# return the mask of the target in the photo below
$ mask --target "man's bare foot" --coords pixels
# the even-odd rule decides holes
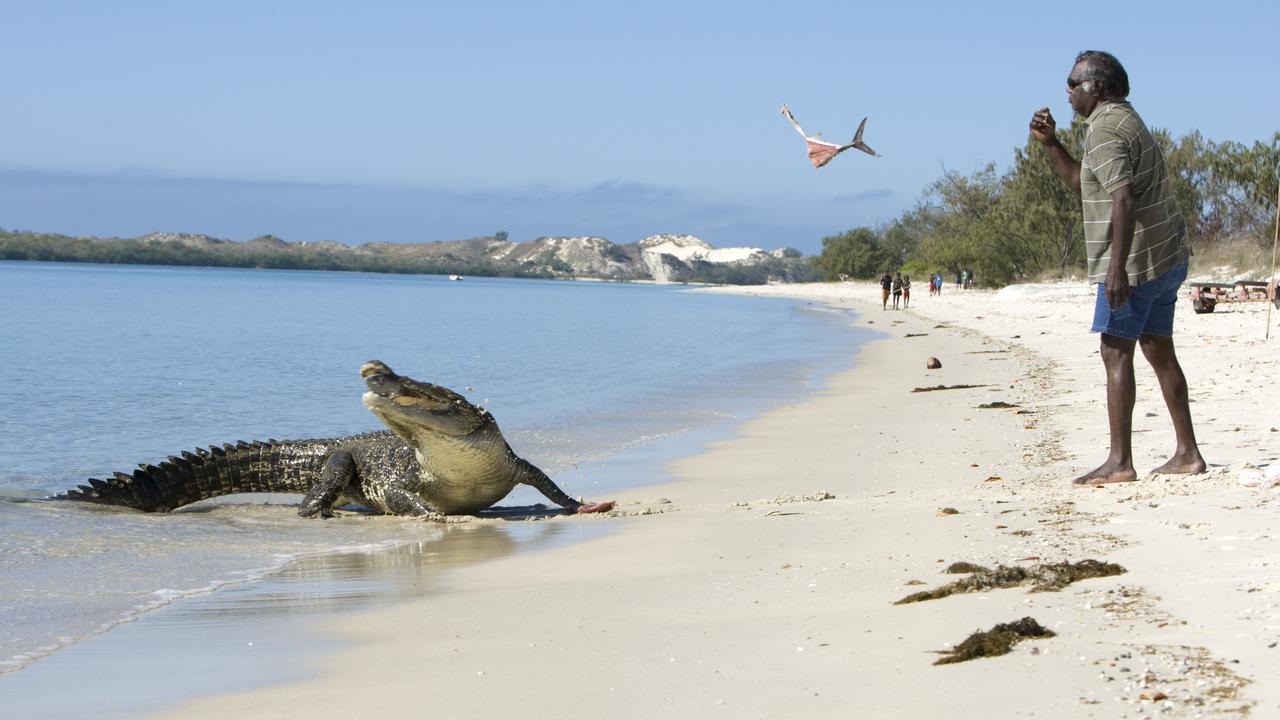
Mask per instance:
[[[1137,480],[1137,475],[1132,465],[1122,465],[1107,463],[1073,480],[1073,485],[1090,487],[1114,483],[1132,482]]]
[[[1165,463],[1151,472],[1154,474],[1197,474],[1202,473],[1207,469],[1207,465],[1197,450],[1191,453],[1182,453],[1176,454]]]
[[[615,505],[615,501],[606,501],[595,503],[585,503],[579,506],[575,512],[579,514],[597,513],[606,512],[612,509]]]

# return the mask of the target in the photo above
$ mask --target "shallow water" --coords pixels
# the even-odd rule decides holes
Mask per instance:
[[[218,598],[251,597],[255,578],[300,571],[310,559],[353,550],[357,557],[395,558],[409,547],[416,566],[448,535],[439,525],[350,513],[328,523],[297,519],[288,497],[238,499],[163,516],[34,499],[192,447],[243,439],[325,437],[376,429],[379,423],[360,404],[359,365],[375,356],[406,375],[451,387],[493,411],[516,451],[548,471],[573,496],[602,497],[622,486],[661,478],[659,468],[618,461],[693,434],[718,427],[806,392],[850,356],[862,336],[846,331],[848,318],[823,308],[789,301],[680,292],[676,287],[486,279],[248,270],[0,262],[0,613],[0,673],[27,667],[35,660],[152,609],[216,590]],[[345,602],[341,583],[328,576],[323,592],[288,591],[292,602]],[[542,498],[527,488],[512,495],[503,505],[538,503]],[[545,537],[518,529],[507,534],[514,548]],[[377,587],[363,570],[357,596]],[[396,587],[415,588],[396,575]]]

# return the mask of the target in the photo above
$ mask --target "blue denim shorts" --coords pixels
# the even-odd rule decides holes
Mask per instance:
[[[1134,287],[1126,303],[1112,312],[1105,296],[1105,285],[1101,283],[1097,286],[1097,294],[1093,324],[1091,330],[1136,341],[1143,334],[1169,337],[1173,335],[1173,321],[1178,292],[1188,274],[1188,262],[1185,261],[1152,280]]]

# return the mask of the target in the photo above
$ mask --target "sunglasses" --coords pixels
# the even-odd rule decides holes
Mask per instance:
[[[1073,90],[1082,84],[1089,81],[1087,79],[1073,80],[1075,79],[1068,78],[1066,82],[1068,90]]]

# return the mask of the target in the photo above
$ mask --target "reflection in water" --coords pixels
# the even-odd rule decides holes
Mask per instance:
[[[71,646],[21,670],[0,677],[0,692],[6,717],[77,718],[133,718],[151,713],[185,699],[294,681],[315,671],[310,662],[340,649],[345,641],[332,631],[332,614],[379,606],[448,590],[451,570],[528,550],[545,550],[603,535],[616,524],[577,518],[530,523],[485,518],[461,525],[428,526],[431,536],[394,546],[304,556],[261,581],[229,586],[141,615],[138,620]],[[65,692],[69,678],[74,680],[75,692]],[[393,518],[370,519],[397,522]]]
[[[553,545],[568,534],[580,539],[582,528],[573,528],[579,532],[569,533],[565,522],[514,523],[482,521],[476,523],[440,526],[437,537],[386,548],[373,548],[347,552],[319,554],[300,558],[265,581],[229,588],[200,602],[176,604],[171,611],[177,621],[221,623],[230,617],[308,612],[327,612],[369,607],[440,590],[442,571],[455,566],[497,559],[521,550]]]

